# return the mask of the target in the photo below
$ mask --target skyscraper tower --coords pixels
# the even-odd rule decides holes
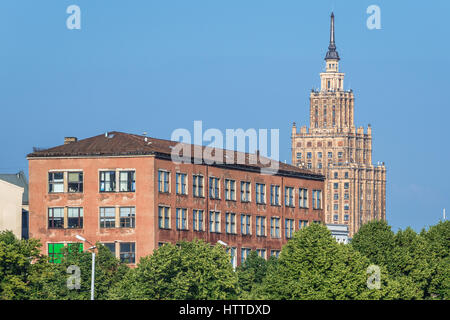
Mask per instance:
[[[386,219],[386,169],[383,162],[372,165],[372,130],[369,124],[365,133],[363,127],[356,128],[354,124],[354,94],[352,90],[344,90],[344,78],[345,74],[339,71],[339,63],[340,59],[335,42],[334,14],[332,12],[330,27],[330,40],[325,59],[325,72],[320,73],[321,85],[319,90],[313,89],[310,94],[310,127],[302,126],[298,132],[294,121],[292,129],[292,163],[325,175],[326,179],[323,203],[325,211],[326,223],[345,224],[349,226],[350,237],[357,232],[361,225],[371,220]]]

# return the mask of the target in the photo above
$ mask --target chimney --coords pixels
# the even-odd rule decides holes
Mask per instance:
[[[72,143],[77,142],[77,138],[75,137],[65,137],[64,140],[64,145]]]

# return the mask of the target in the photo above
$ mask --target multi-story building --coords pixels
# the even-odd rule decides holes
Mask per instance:
[[[29,154],[30,237],[41,239],[43,246],[42,250],[57,262],[61,246],[77,242],[75,235],[80,235],[90,241],[104,243],[116,256],[129,263],[137,263],[140,257],[151,254],[155,248],[165,243],[198,238],[213,244],[225,243],[235,265],[244,260],[251,250],[256,250],[260,256],[267,258],[271,255],[278,255],[282,246],[292,235],[295,230],[315,222],[324,223],[322,200],[325,176],[280,162],[276,174],[261,174],[262,163],[250,164],[249,155],[245,155],[245,164],[223,160],[223,164],[192,160],[186,163],[172,162],[171,153],[177,142],[118,132],[111,132],[79,141],[75,138],[66,138],[63,145]]]
[[[309,169],[326,176],[324,200],[325,218],[327,224],[348,224],[351,237],[363,223],[375,219],[385,219],[386,211],[386,170],[384,163],[372,164],[372,133],[370,124],[365,133],[363,127],[356,128],[354,122],[354,94],[352,90],[344,90],[344,73],[339,71],[339,64],[340,58],[335,46],[334,17],[332,13],[330,31],[330,42],[325,58],[325,72],[320,73],[321,83],[320,90],[312,90],[310,94],[309,112],[310,127],[302,126],[299,133],[294,122],[292,129],[292,163],[297,166]]]

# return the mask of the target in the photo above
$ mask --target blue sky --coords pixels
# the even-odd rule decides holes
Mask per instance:
[[[329,13],[334,10],[336,17],[336,43],[341,59],[341,70],[346,73],[345,88],[355,91],[355,123],[359,126],[373,125],[373,161],[384,161],[388,167],[387,217],[394,230],[411,226],[417,230],[438,222],[445,206],[450,215],[449,135],[450,102],[448,98],[450,66],[447,16],[450,11],[450,1],[379,1],[215,0],[135,0],[131,1],[101,0],[40,1],[4,0],[0,2],[0,79],[0,172],[27,171],[26,155],[34,146],[51,147],[62,143],[64,136],[88,137],[112,130],[136,133],[148,132],[152,137],[169,138],[175,128],[193,129],[193,120],[203,120],[203,128],[280,128],[280,159],[290,161],[290,131],[293,120],[299,126],[308,124],[308,100],[310,89],[318,86],[329,37]],[[373,3],[381,8],[381,30],[370,30],[366,27],[367,7]],[[66,8],[74,3],[81,8],[81,30],[68,30]]]

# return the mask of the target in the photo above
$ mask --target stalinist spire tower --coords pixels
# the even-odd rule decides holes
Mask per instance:
[[[294,122],[292,130],[292,163],[325,175],[326,179],[324,198],[324,206],[327,224],[348,224],[351,238],[362,224],[373,219],[385,219],[386,211],[385,201],[386,171],[384,163],[372,164],[372,134],[370,124],[365,133],[363,127],[356,128],[354,124],[354,94],[352,90],[344,90],[344,78],[345,74],[339,71],[339,63],[340,59],[335,42],[334,14],[332,12],[330,28],[330,41],[325,58],[325,72],[320,73],[321,85],[319,90],[312,90],[310,94],[310,128],[301,127],[299,133]]]

